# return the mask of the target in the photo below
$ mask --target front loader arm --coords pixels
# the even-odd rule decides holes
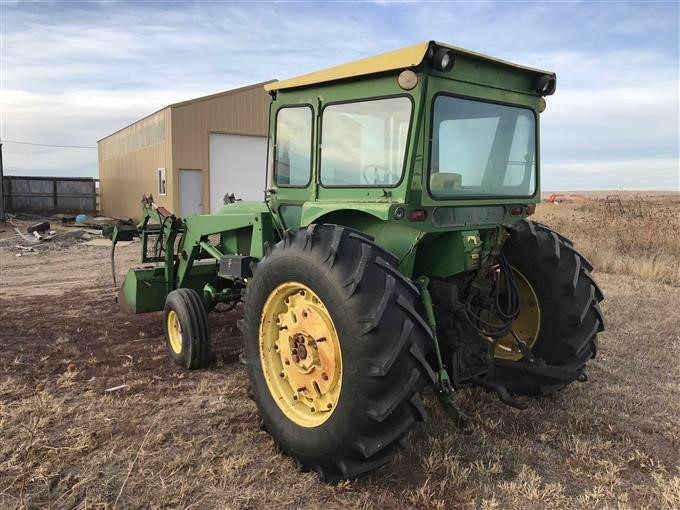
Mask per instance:
[[[177,264],[175,250],[175,240],[184,230],[184,225],[182,221],[164,207],[156,205],[151,195],[142,197],[142,219],[138,226],[141,243],[141,254],[143,263],[149,263],[164,262],[166,294],[175,289],[177,269]],[[155,240],[152,255],[148,252],[150,239]]]
[[[247,265],[264,257],[266,243],[277,241],[270,210],[264,203],[237,202],[226,206],[215,215],[190,215],[184,219],[178,218],[165,208],[155,204],[152,196],[142,198],[142,219],[135,230],[140,237],[142,262],[163,265],[130,270],[123,286],[123,300],[134,313],[161,310],[166,296],[175,289],[187,287],[192,288],[204,296],[205,302],[232,300],[236,294],[233,290],[243,285],[243,279],[248,275],[235,275],[231,270],[220,271],[219,262],[229,258],[238,259]]]
[[[242,202],[229,205],[223,211],[227,210],[226,214],[206,215],[191,215],[184,222],[184,235],[180,246],[177,275],[178,281],[178,287],[183,287],[195,261],[206,258],[212,258],[218,261],[225,255],[247,255],[258,260],[264,257],[265,243],[274,239],[271,215],[268,210],[260,207],[246,207],[250,205]],[[215,234],[220,234],[220,243],[211,244],[208,238]]]

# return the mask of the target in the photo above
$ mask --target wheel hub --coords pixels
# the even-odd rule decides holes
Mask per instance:
[[[180,322],[177,313],[172,309],[167,315],[167,328],[168,336],[171,348],[176,354],[180,353],[182,349],[182,331]]]
[[[274,399],[283,412],[291,419],[302,426],[310,427],[317,426],[326,421],[338,404],[342,380],[342,360],[338,336],[328,310],[318,296],[305,285],[295,282],[288,282],[279,286],[271,292],[263,308],[260,330],[260,353],[265,379]]]
[[[293,346],[291,349],[291,354],[294,359],[298,363],[303,360],[307,357],[307,348],[305,347],[306,339],[303,335],[297,334],[293,340]]]

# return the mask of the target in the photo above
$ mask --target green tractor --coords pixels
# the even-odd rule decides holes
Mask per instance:
[[[547,395],[586,378],[585,364],[597,354],[597,335],[605,325],[598,303],[603,297],[591,274],[592,267],[567,238],[528,218],[539,201],[539,115],[556,86],[555,75],[432,41],[265,86],[271,97],[269,155],[263,202],[230,201],[217,214],[177,217],[144,196],[139,230],[143,260],[156,266],[130,270],[121,291],[123,301],[134,313],[164,311],[167,348],[175,362],[189,369],[204,367],[210,360],[208,313],[219,302],[231,307],[243,301],[243,360],[247,366],[251,396],[258,408],[263,426],[282,450],[325,480],[352,479],[388,463],[415,423],[427,419],[421,393],[430,386],[458,427],[466,427],[467,419],[452,397],[457,389],[474,384],[493,392],[506,404],[522,409],[527,405],[516,396]],[[127,229],[114,231],[113,241],[131,235]]]

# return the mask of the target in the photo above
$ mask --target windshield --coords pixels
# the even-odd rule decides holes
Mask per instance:
[[[536,160],[535,117],[530,109],[482,102],[441,95],[434,100],[432,144],[429,183],[430,192],[434,198],[458,198],[470,196],[532,196],[536,188]]]

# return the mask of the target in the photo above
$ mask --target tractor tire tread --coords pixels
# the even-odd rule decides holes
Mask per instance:
[[[386,395],[380,402],[376,402],[374,406],[367,408],[366,415],[377,422],[382,422],[386,420],[401,402],[407,400],[410,395],[412,395],[420,378],[420,374],[418,369],[414,368],[411,372],[405,386],[399,389],[390,395]]]
[[[197,333],[192,336],[192,348],[196,353],[196,357],[192,356],[191,365],[187,368],[194,369],[201,368],[206,366],[208,361],[208,343],[206,340],[208,337],[207,316],[203,302],[197,292],[190,289],[178,289],[181,293],[190,312],[190,317],[193,324],[193,331]]]
[[[169,306],[171,308],[179,307],[186,313],[189,329],[186,333],[188,336],[189,347],[188,352],[182,354],[181,358],[172,357],[176,362],[186,368],[191,370],[205,367],[209,364],[210,356],[210,345],[207,314],[202,300],[195,290],[187,288],[180,288],[169,293],[166,302],[166,313]],[[178,304],[173,304],[176,300]]]
[[[539,295],[539,303],[546,303],[540,313],[549,318],[542,320],[537,344],[532,349],[535,356],[549,364],[581,370],[589,359],[597,354],[597,333],[604,331],[604,320],[599,305],[603,298],[602,292],[591,275],[592,264],[576,250],[570,240],[542,224],[525,219],[510,227],[510,236],[503,250],[510,263],[524,274],[532,283]],[[559,390],[568,385],[569,381],[561,381],[528,373],[521,362],[498,362],[494,377],[513,394],[532,395],[545,395]]]
[[[260,263],[258,273],[250,283],[244,314],[244,339],[250,377],[256,403],[267,424],[267,428],[283,450],[299,460],[305,469],[316,472],[325,481],[332,482],[344,479],[354,479],[389,462],[396,453],[398,447],[414,424],[427,418],[420,393],[433,376],[423,353],[432,333],[416,310],[419,305],[419,294],[411,282],[396,269],[397,260],[393,255],[376,245],[369,236],[344,226],[317,223],[292,234],[289,245],[279,242]],[[364,354],[354,377],[361,380],[361,391],[351,398],[355,400],[347,404],[357,410],[351,426],[338,433],[337,444],[324,446],[330,450],[323,454],[304,450],[304,446],[287,441],[285,432],[292,422],[280,423],[271,397],[263,392],[255,374],[260,362],[254,359],[258,349],[247,342],[257,342],[260,311],[248,306],[251,294],[255,293],[259,276],[275,274],[275,260],[287,256],[295,257],[299,263],[306,261],[312,267],[317,267],[327,280],[335,285],[346,308],[356,314],[354,324],[355,336],[341,337],[341,342],[350,342]]]

